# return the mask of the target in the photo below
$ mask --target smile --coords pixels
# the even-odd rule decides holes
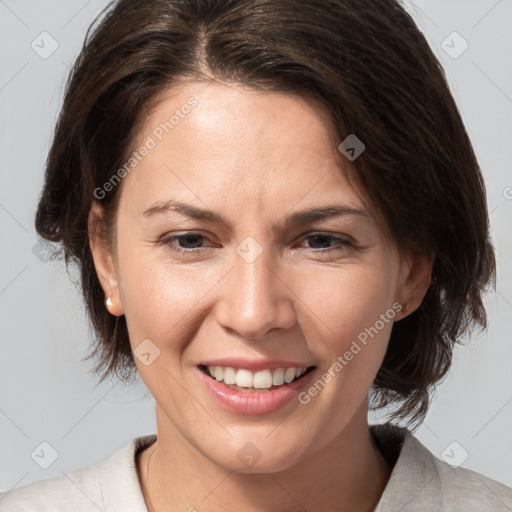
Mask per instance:
[[[196,367],[198,376],[200,380],[216,403],[226,410],[240,414],[264,414],[273,412],[280,409],[297,397],[301,390],[309,384],[316,366],[305,368],[291,368],[285,369],[281,368],[261,370],[255,373],[245,369],[236,369],[232,367],[209,367],[200,365]],[[274,379],[279,383],[274,385]]]
[[[201,365],[200,368],[207,373],[218,382],[222,382],[231,389],[236,389],[242,391],[263,392],[272,390],[295,381],[314,367],[294,368],[296,367],[269,369],[253,372],[247,369],[230,367],[216,366],[205,366]]]

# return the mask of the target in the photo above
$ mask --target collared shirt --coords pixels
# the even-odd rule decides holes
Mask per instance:
[[[453,467],[446,462],[435,457],[409,430],[388,424],[369,427],[380,450],[393,467],[392,472],[375,512],[512,512],[512,489],[481,474],[462,467]]]
[[[381,452],[393,467],[390,478],[374,512],[512,512],[512,489],[480,474],[462,467],[454,468],[447,463],[437,458],[406,429],[388,424],[371,426],[370,430]],[[136,454],[156,441],[156,434],[136,437],[107,459],[99,463],[76,470],[63,477],[56,477],[38,481],[0,494],[0,512],[147,512],[137,473]]]

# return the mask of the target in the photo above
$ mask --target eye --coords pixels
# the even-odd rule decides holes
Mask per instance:
[[[208,238],[200,233],[192,232],[186,232],[181,234],[166,235],[161,239],[159,243],[168,247],[172,250],[181,253],[185,253],[192,254],[200,252],[209,248],[203,245]],[[303,238],[304,241],[308,240],[309,248],[316,252],[320,252],[341,251],[346,250],[347,246],[351,246],[350,242],[346,240],[328,233],[314,233]]]
[[[352,245],[348,241],[328,233],[315,233],[307,236],[302,240],[309,240],[310,245],[314,246],[309,248],[319,251],[329,251],[333,250],[338,251],[345,250],[347,246]],[[334,246],[330,245],[334,241]],[[323,247],[314,247],[319,245]]]
[[[173,250],[184,253],[200,252],[198,251],[207,248],[200,245],[207,239],[203,234],[192,232],[188,232],[186,233],[169,236],[165,236],[161,239],[160,243],[169,247]]]

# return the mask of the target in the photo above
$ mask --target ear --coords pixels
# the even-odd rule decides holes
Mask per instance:
[[[103,208],[97,201],[93,200],[88,218],[88,233],[89,243],[98,278],[105,294],[105,300],[110,298],[112,304],[106,306],[110,313],[115,316],[120,316],[124,314],[120,298],[118,283],[117,273],[114,262],[114,258],[106,242],[101,235],[101,221],[104,216],[104,212]]]
[[[404,318],[413,312],[420,306],[431,283],[432,277],[432,271],[435,254],[418,253],[411,251],[404,257],[402,257],[401,266],[402,264],[400,281],[398,289],[398,301],[402,306],[402,310],[396,314],[396,321]]]

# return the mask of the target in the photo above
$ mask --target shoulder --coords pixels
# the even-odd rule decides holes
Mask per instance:
[[[74,471],[65,476],[45,479],[0,493],[0,512],[8,512],[54,512],[68,510],[76,510],[85,511],[103,509],[100,484],[97,475],[97,465],[87,467]]]
[[[512,508],[512,489],[477,472],[461,467],[454,467],[433,455],[409,430],[388,424],[372,426],[371,430],[381,451],[394,465],[390,478],[379,503],[378,512],[389,512],[402,509],[411,512],[425,512],[433,510],[445,512],[488,512],[510,512]]]
[[[35,482],[0,493],[0,512],[61,512],[78,511],[83,512],[118,509],[117,506],[122,503],[125,509],[137,512],[146,511],[136,470],[135,455],[142,448],[152,443],[157,438],[154,434],[133,439],[109,458],[96,464],[75,470],[60,477],[49,478]]]
[[[443,498],[447,505],[447,510],[485,511],[492,510],[497,512],[502,511],[504,512],[512,510],[512,488],[506,486],[475,471],[460,467],[455,468],[431,454],[432,459],[437,470],[442,491]]]

